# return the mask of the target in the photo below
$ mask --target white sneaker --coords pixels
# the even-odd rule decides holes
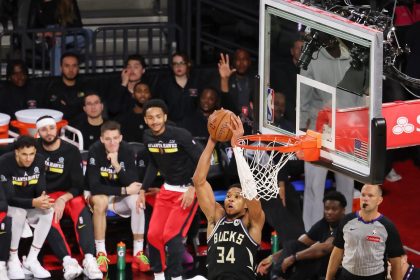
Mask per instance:
[[[25,277],[24,270],[23,270],[21,262],[20,263],[19,259],[15,259],[13,260],[9,260],[7,264],[8,268],[8,275],[9,279],[24,279]]]
[[[6,263],[3,261],[1,261],[0,264],[0,279],[5,280],[9,280],[7,273]]]
[[[402,176],[397,173],[396,172],[393,168],[392,168],[388,174],[387,175],[385,179],[390,182],[394,182],[398,181],[402,179]]]
[[[101,279],[103,278],[103,274],[100,270],[97,263],[96,258],[89,254],[86,254],[84,259],[83,262],[83,272],[86,277],[90,279]]]
[[[78,263],[76,259],[69,257],[65,257],[63,261],[63,265],[64,279],[67,280],[71,280],[76,278],[84,271]]]
[[[36,278],[50,278],[51,276],[51,274],[44,268],[41,265],[37,259],[35,260],[31,260],[30,262],[26,259],[24,260],[23,261],[22,266],[25,274],[28,275],[33,275],[35,279]]]

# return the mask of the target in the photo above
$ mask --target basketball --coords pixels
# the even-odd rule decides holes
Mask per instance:
[[[232,136],[232,132],[227,124],[231,123],[231,116],[235,116],[236,115],[232,112],[224,109],[219,109],[221,110],[217,110],[209,116],[208,122],[207,127],[208,125],[208,131],[212,139],[213,139],[220,142],[226,142],[231,140]]]

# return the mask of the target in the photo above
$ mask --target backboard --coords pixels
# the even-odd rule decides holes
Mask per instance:
[[[321,159],[316,164],[324,166],[331,170],[347,174],[359,181],[367,183],[382,183],[384,175],[386,140],[386,125],[381,112],[382,100],[383,32],[352,22],[339,16],[303,4],[297,1],[275,0],[262,0],[260,8],[260,33],[259,62],[260,87],[259,104],[259,131],[264,134],[282,133],[289,135],[302,135],[309,129],[322,133]]]

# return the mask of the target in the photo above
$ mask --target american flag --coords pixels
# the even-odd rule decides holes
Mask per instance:
[[[354,155],[359,158],[365,160],[369,159],[368,158],[368,146],[367,142],[362,141],[358,139],[355,139],[354,144]]]

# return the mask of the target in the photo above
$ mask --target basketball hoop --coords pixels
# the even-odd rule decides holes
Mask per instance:
[[[235,156],[237,165],[238,173],[242,188],[242,194],[245,198],[250,200],[255,198],[268,200],[278,195],[277,175],[280,169],[295,155],[300,159],[307,161],[314,161],[319,160],[321,144],[321,134],[313,131],[308,130],[307,134],[299,136],[289,136],[280,134],[276,135],[251,135],[239,137],[235,142],[236,146],[233,149]]]

